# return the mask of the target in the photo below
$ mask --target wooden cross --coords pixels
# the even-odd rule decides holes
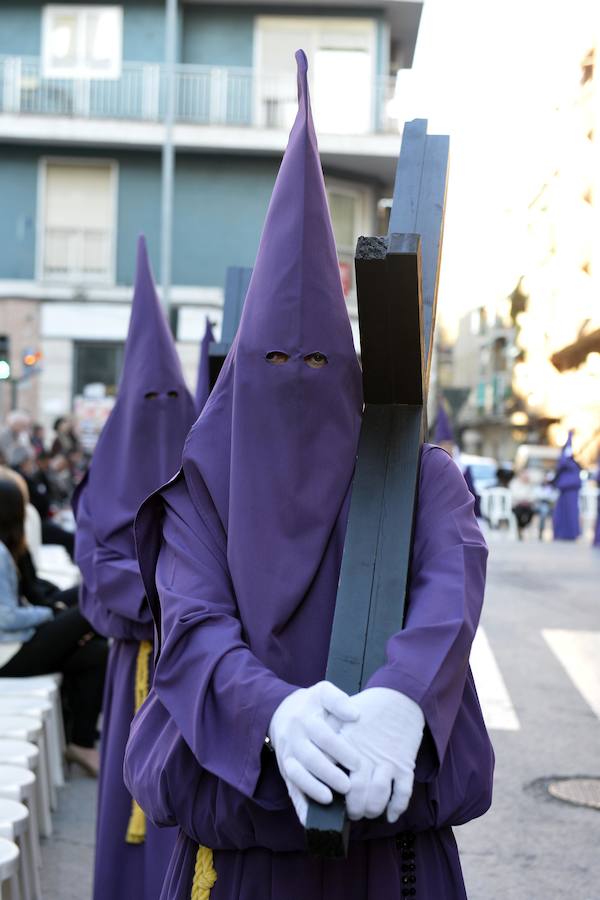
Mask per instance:
[[[239,324],[244,303],[252,272],[252,268],[240,267],[228,267],[226,271],[226,278],[221,337],[221,341],[210,343],[209,352],[210,390],[212,390],[219,374],[227,354],[234,340]]]
[[[359,238],[355,259],[365,404],[326,673],[326,678],[351,695],[359,692],[384,661],[387,639],[403,627],[419,474],[420,453],[426,430],[426,403],[435,316],[447,178],[449,139],[445,136],[428,136],[426,119],[405,123],[387,237]],[[345,857],[350,835],[343,796],[336,795],[329,806],[310,802],[306,828],[308,849],[321,856]]]

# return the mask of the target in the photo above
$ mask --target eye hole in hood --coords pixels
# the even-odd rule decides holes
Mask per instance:
[[[309,354],[304,357],[304,361],[309,367],[314,368],[321,368],[328,364],[328,359],[326,355],[318,351],[316,351],[310,354]]]
[[[273,365],[281,365],[286,363],[289,359],[289,355],[282,351],[269,351],[265,356],[265,360],[269,363]]]

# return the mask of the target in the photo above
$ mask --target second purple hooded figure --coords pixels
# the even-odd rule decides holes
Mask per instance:
[[[152,693],[134,720],[124,766],[127,783],[148,815],[159,824],[180,826],[179,837],[160,900],[391,900],[408,897],[456,900],[466,897],[452,827],[483,813],[490,804],[493,756],[467,663],[482,604],[487,551],[473,515],[473,500],[458,469],[443,450],[426,446],[423,453],[407,627],[389,641],[386,662],[369,684],[402,692],[422,708],[427,725],[417,760],[415,788],[408,809],[395,824],[367,819],[354,823],[347,861],[313,859],[306,854],[304,833],[273,754],[264,743],[274,713],[298,688],[313,686],[324,677],[362,412],[361,377],[353,345],[310,110],[304,53],[298,52],[299,109],[273,193],[237,337],[214,388],[187,441],[180,475],[143,506],[136,527],[140,566],[160,629],[161,643]]]
[[[195,418],[193,400],[186,387],[176,350],[154,287],[144,239],[139,238],[135,287],[122,376],[117,401],[98,441],[88,473],[74,500],[77,524],[76,559],[84,577],[80,597],[81,610],[98,632],[112,639],[104,693],[94,892],[94,900],[157,900],[176,835],[174,831],[159,830],[148,822],[124,785],[122,770],[125,747],[134,713],[146,695],[151,678],[153,625],[136,558],[133,530],[134,517],[141,502],[178,470],[185,437]]]
[[[566,442],[561,453],[553,483],[560,493],[553,511],[553,532],[555,540],[576,540],[581,534],[579,508],[579,493],[581,489],[581,470],[573,455],[572,440],[574,431],[570,431]]]

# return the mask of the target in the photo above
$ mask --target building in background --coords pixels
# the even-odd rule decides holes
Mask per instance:
[[[570,427],[575,429],[574,449],[582,464],[593,465],[600,449],[600,149],[597,138],[600,125],[600,94],[596,50],[583,48],[579,82],[574,82],[570,101],[556,108],[554,159],[549,173],[541,173],[540,182],[528,207],[511,211],[513,232],[524,235],[518,251],[506,259],[507,270],[514,272],[515,286],[509,297],[497,296],[492,280],[482,296],[482,305],[461,317],[451,355],[451,373],[445,393],[457,401],[454,420],[464,450],[511,460],[519,443],[563,445]],[[461,404],[460,390],[467,397]]]
[[[600,81],[596,47],[583,50],[580,82],[575,89],[572,103],[557,109],[557,136],[555,167],[530,204],[528,216],[528,237],[522,283],[524,298],[521,311],[516,314],[518,358],[514,370],[514,391],[522,399],[524,416],[549,421],[548,436],[553,443],[563,444],[569,428],[575,429],[574,448],[579,460],[590,467],[595,463],[600,446]]]
[[[100,383],[113,393],[118,380],[128,319],[137,233],[145,232],[156,276],[160,281],[161,149],[164,138],[164,3],[160,0],[127,0],[122,5],[0,1],[0,314],[0,333],[11,338],[14,374],[19,375],[21,355],[32,342],[43,352],[43,371],[22,389],[18,402],[46,421],[68,409],[89,383]],[[178,8],[179,55],[176,67],[175,179],[172,278],[172,322],[187,373],[192,380],[205,313],[219,323],[226,266],[253,264],[267,204],[296,107],[295,49],[303,46],[308,56],[315,117],[343,279],[353,313],[353,254],[357,235],[375,231],[379,201],[390,196],[401,136],[394,109],[397,70],[411,65],[423,3],[400,0],[332,0],[307,4],[295,0],[255,3],[181,1]]]
[[[512,420],[515,402],[512,390],[512,379],[515,351],[514,342],[515,330],[510,315],[510,303],[505,299],[500,303],[481,307],[468,313],[460,319],[457,336],[452,351],[452,382],[447,392],[450,398],[455,395],[455,419],[462,449],[469,453],[492,456],[499,460],[512,460],[515,446],[522,438],[517,434]]]

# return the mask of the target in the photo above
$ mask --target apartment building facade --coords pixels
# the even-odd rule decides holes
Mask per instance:
[[[156,276],[160,282],[161,150],[165,136],[165,8],[162,0],[127,0],[123,4],[12,2],[0,1],[0,332],[10,336],[13,371],[18,377],[21,354],[34,344],[43,354],[40,373],[20,389],[19,402],[45,421],[69,409],[88,383],[104,384],[109,394],[116,390],[127,327],[137,233],[145,232]],[[376,231],[381,200],[390,196],[400,141],[395,73],[411,65],[423,4],[401,0],[336,3],[214,3],[180,0],[178,7],[178,55],[175,70],[175,120],[173,134],[176,157],[173,207],[171,317],[187,375],[192,383],[205,316],[220,322],[226,266],[253,264],[265,212],[296,107],[295,49],[303,46],[309,59],[313,104],[343,280],[351,313],[355,315],[352,258],[357,235]]]

